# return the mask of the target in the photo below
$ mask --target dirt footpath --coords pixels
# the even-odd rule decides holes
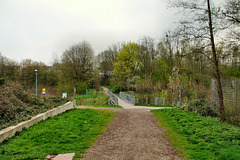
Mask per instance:
[[[135,110],[127,109],[129,110],[121,109],[116,110],[117,115],[114,121],[103,135],[102,134],[94,144],[84,155],[83,160],[179,160],[183,159],[177,155],[174,149],[171,145],[165,138],[163,129],[159,127],[159,124],[152,113],[147,110]]]

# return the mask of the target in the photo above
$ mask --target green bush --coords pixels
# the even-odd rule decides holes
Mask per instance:
[[[58,94],[60,95],[65,92],[69,93],[67,94],[73,93],[73,91],[74,85],[70,83],[59,83],[58,86]]]
[[[127,88],[124,86],[115,85],[112,89],[112,92],[115,93],[119,93],[121,91],[127,91]]]
[[[80,82],[79,84],[78,82],[77,89],[77,93],[80,94],[85,94],[86,92],[86,90],[88,87],[86,82]]]
[[[217,117],[218,115],[218,113],[216,109],[214,109],[214,108],[211,104],[210,105],[206,99],[201,99],[197,100],[193,100],[189,102],[187,107],[184,108],[188,110],[188,111],[198,113],[202,115],[203,116],[208,116]]]
[[[44,112],[57,106],[61,105],[67,101],[67,100],[59,98],[60,97],[53,97],[45,98],[31,94],[22,89],[21,85],[14,83],[10,84],[6,83],[0,89],[0,129],[6,128],[7,127],[11,125],[14,125],[20,122],[28,119],[40,113]]]
[[[1,86],[5,83],[5,79],[4,78],[0,78],[0,86]]]

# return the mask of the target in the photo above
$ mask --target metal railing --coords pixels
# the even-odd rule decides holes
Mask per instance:
[[[128,95],[122,92],[120,92],[120,97],[125,100],[134,105],[135,105],[135,97],[134,96]]]
[[[109,91],[110,100],[116,105],[118,105],[118,97],[116,95]]]

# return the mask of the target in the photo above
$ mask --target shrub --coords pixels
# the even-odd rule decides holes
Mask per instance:
[[[125,86],[121,86],[117,85],[113,87],[112,92],[115,93],[119,93],[121,91],[126,91],[127,90]]]
[[[218,116],[218,113],[211,104],[210,105],[206,99],[200,99],[198,100],[194,100],[190,101],[187,107],[184,108],[188,110],[189,110],[189,111],[201,114],[203,116],[211,116],[215,117]]]
[[[5,83],[5,79],[4,78],[0,78],[0,86],[1,86]]]
[[[59,83],[58,86],[58,94],[60,95],[65,92],[69,93],[67,94],[73,93],[73,91],[74,85],[70,83]]]
[[[88,87],[86,82],[80,82],[79,84],[78,82],[77,88],[77,92],[78,94],[82,94],[86,93],[86,90]]]
[[[51,97],[47,98],[43,98],[39,96],[34,95],[22,89],[21,85],[17,83],[11,83],[13,84],[5,83],[0,89],[0,129],[6,128],[7,127],[11,125],[14,125],[20,122],[28,119],[35,115],[46,111],[62,104],[66,102],[66,100],[65,99],[57,98],[58,97],[53,98]]]

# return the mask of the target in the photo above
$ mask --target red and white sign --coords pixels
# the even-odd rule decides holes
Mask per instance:
[[[46,92],[44,91],[42,91],[41,95],[44,96],[46,96]]]

